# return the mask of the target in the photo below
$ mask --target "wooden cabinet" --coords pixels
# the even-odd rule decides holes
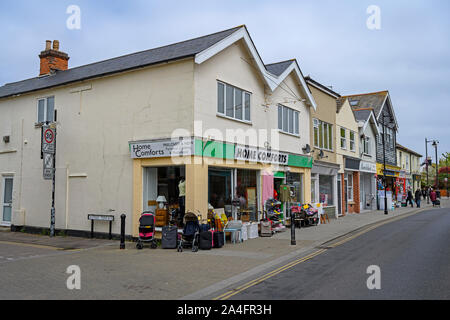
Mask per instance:
[[[169,220],[168,213],[167,209],[156,209],[155,216],[155,223],[156,227],[161,227],[166,226],[169,224]]]

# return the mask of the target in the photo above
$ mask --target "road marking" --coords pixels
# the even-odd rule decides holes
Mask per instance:
[[[229,291],[213,299],[214,300],[226,300],[235,295],[243,291],[264,281],[272,277],[301,263],[311,259],[320,254],[326,251],[326,249],[322,249],[311,253],[311,254],[291,262],[276,269],[264,275],[245,284],[235,289]]]
[[[349,236],[338,242],[327,246],[328,247],[314,252],[309,255],[289,263],[272,271],[239,287],[235,289],[229,291],[211,300],[226,300],[239,293],[268,279],[301,263],[309,260],[317,256],[326,251],[330,248],[334,248],[372,230],[389,223],[394,222],[427,210],[424,208],[416,211],[412,213],[406,214],[399,216],[380,222],[361,231],[353,235]]]
[[[55,250],[63,250],[64,248],[55,247],[51,246],[36,244],[25,243],[8,241],[0,241],[0,244],[5,244],[23,246],[27,246],[37,248]]]

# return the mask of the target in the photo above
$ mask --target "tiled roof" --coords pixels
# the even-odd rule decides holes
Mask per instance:
[[[343,98],[347,98],[353,110],[361,109],[366,108],[372,108],[377,116],[378,115],[388,94],[388,91],[380,91],[382,92],[377,92],[364,94],[352,95],[343,96]]]
[[[48,88],[116,73],[139,68],[163,62],[181,59],[194,56],[229,36],[242,27],[242,26],[197,38],[165,46],[110,59],[62,71],[58,71],[51,75],[33,78],[13,83],[10,83],[0,87],[0,98],[6,97]]]
[[[269,64],[265,66],[267,70],[268,71],[273,74],[277,76],[280,76],[293,62],[294,64],[294,60],[288,60],[286,61],[279,62],[277,63]]]

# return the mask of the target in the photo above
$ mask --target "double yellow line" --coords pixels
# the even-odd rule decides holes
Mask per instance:
[[[243,291],[264,281],[268,279],[301,263],[311,259],[320,254],[326,251],[326,249],[321,249],[310,254],[306,256],[291,262],[283,266],[276,269],[271,272],[249,282],[235,289],[229,291],[213,299],[214,300],[226,300],[235,295]]]
[[[271,272],[249,282],[235,289],[229,291],[213,299],[214,300],[226,300],[239,293],[268,279],[301,263],[311,259],[319,255],[324,252],[329,248],[334,248],[353,239],[357,237],[381,226],[410,216],[423,211],[426,209],[422,209],[411,213],[400,216],[376,223],[375,225],[368,227],[361,231],[355,234],[350,236],[344,237],[344,239],[335,243],[326,246],[326,249],[321,249],[310,254],[304,257],[300,258],[274,270]],[[325,246],[326,244],[321,245]]]

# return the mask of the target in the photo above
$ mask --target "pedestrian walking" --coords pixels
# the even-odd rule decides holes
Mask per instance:
[[[413,206],[413,197],[412,192],[410,187],[408,187],[407,195],[406,204],[407,206],[409,202],[410,203],[412,208]]]
[[[421,199],[422,193],[420,189],[417,189],[415,193],[415,201],[418,209],[419,208],[420,208]]]
[[[435,189],[431,189],[430,196],[430,200],[431,200],[433,204],[433,208],[435,206],[436,198],[437,200],[437,195],[435,191],[433,190]]]

